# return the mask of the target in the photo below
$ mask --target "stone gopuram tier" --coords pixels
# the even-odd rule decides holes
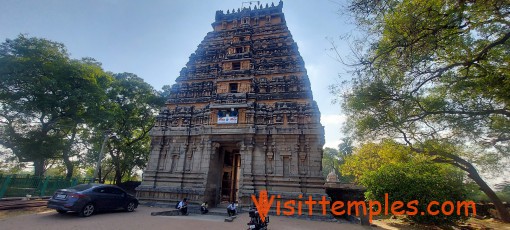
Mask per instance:
[[[283,200],[312,196],[319,198],[324,194],[324,180],[321,170],[322,149],[324,142],[324,129],[320,122],[320,112],[313,98],[304,62],[286,24],[281,2],[277,5],[261,6],[229,12],[217,11],[213,27],[189,59],[173,86],[165,107],[161,111],[151,132],[151,152],[147,168],[144,172],[142,184],[137,188],[137,196],[143,202],[162,202],[172,203],[186,197],[193,203],[207,202],[213,207],[236,199],[242,205],[251,205],[251,195],[265,189],[271,194],[280,195]]]

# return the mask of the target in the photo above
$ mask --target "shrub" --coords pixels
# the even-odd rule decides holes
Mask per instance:
[[[406,204],[413,200],[418,200],[420,204],[416,205],[419,214],[408,216],[409,219],[418,223],[430,224],[447,225],[452,224],[460,220],[466,219],[465,214],[457,215],[456,211],[451,215],[447,216],[440,212],[440,214],[435,216],[427,214],[427,205],[432,201],[437,201],[441,204],[446,201],[452,201],[456,206],[456,201],[461,201],[465,200],[467,192],[464,186],[462,173],[450,166],[423,161],[421,162],[403,162],[386,164],[374,171],[366,173],[361,179],[360,183],[367,188],[365,195],[368,200],[378,200],[384,206],[384,197],[387,192],[389,199],[389,205],[394,201],[402,201]],[[434,206],[435,210],[440,210],[440,206]],[[408,211],[414,211],[411,209],[401,209]],[[426,215],[421,215],[422,211]]]

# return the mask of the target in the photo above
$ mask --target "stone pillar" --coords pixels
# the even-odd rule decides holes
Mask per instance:
[[[239,197],[238,199],[241,205],[249,205],[251,202],[251,194],[254,194],[253,177],[252,167],[253,165],[253,155],[254,147],[251,140],[246,146],[244,143],[240,149],[241,159],[241,171],[239,181]]]
[[[203,138],[202,138],[201,142],[198,144],[197,151],[195,154],[196,159],[194,163],[194,171],[206,174],[208,172],[203,170],[203,164],[204,166],[203,160],[204,162],[206,153],[205,146],[205,142]]]
[[[204,201],[207,201],[213,208],[216,204],[217,194],[216,195],[217,189],[217,180],[218,174],[213,171],[219,169],[212,164],[217,161],[218,155],[217,151],[221,144],[208,140],[205,147],[204,154],[204,160],[203,162],[204,168],[201,169],[206,173],[204,184],[205,191],[204,196]]]
[[[266,174],[274,174],[274,170],[275,170],[273,166],[274,162],[274,156],[273,145],[269,145],[271,146],[267,147],[266,158]]]
[[[189,150],[188,150],[186,154],[185,167],[185,172],[191,172],[193,170],[192,167],[193,162],[194,158],[194,156],[193,156],[196,151],[196,146],[194,145],[193,144]]]

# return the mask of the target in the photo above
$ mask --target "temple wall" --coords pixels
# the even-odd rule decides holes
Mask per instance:
[[[322,141],[313,134],[251,134],[247,135],[240,132],[234,139],[231,134],[225,141],[240,143],[241,169],[239,181],[239,199],[241,203],[249,204],[251,194],[255,194],[262,190],[272,191],[290,199],[295,198],[299,194],[322,194],[324,181],[321,172]],[[218,151],[219,143],[210,140],[225,140],[224,135],[197,134],[190,138],[190,149],[185,150],[187,136],[178,136],[171,138],[183,141],[171,144],[160,153],[160,146],[154,145],[151,153],[148,170],[145,171],[143,182],[139,189],[138,197],[142,201],[172,202],[183,197],[195,197],[193,201],[197,203],[208,200],[210,204],[216,203],[219,186],[217,182],[221,176],[222,160]],[[170,159],[165,160],[165,166],[160,168],[156,176],[157,160],[165,152],[176,153]],[[216,194],[212,198],[209,194]],[[307,140],[303,143],[299,140]]]

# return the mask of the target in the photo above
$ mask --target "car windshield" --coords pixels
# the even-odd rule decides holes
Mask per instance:
[[[69,188],[70,189],[78,191],[82,191],[90,188],[94,186],[91,184],[82,184]]]

